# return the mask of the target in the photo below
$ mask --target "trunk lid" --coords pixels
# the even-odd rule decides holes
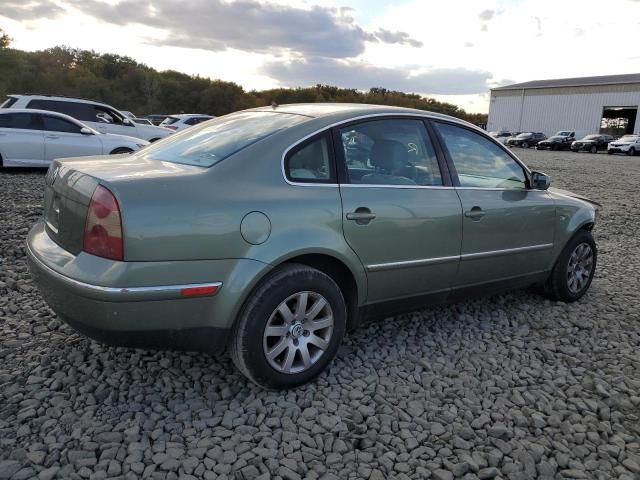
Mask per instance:
[[[139,187],[147,182],[153,182],[161,192],[169,179],[173,181],[183,176],[203,172],[203,168],[158,161],[126,154],[95,157],[83,157],[54,161],[45,177],[44,218],[46,229],[49,235],[58,245],[75,255],[81,252],[83,247],[83,237],[87,214],[91,198],[98,184],[102,184],[111,191],[119,201],[123,193],[127,198],[135,197]],[[120,212],[125,218],[127,212]]]

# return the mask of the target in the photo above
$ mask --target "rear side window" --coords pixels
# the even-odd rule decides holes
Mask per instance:
[[[75,102],[54,100],[42,99],[35,99],[30,101],[27,107],[34,109],[47,110],[65,114],[82,121],[96,121],[92,106],[89,104]]]
[[[10,114],[4,114],[0,115],[0,128],[2,128],[32,130],[41,130],[41,126],[39,118],[39,115],[27,113],[12,113]]]
[[[18,98],[9,96],[0,106],[0,108],[9,108],[14,104],[17,102]]]
[[[161,125],[170,125],[175,123],[179,121],[179,118],[175,117],[166,117],[161,123]]]
[[[331,166],[330,147],[327,138],[327,134],[298,146],[290,152],[285,160],[285,169],[288,179],[295,182],[310,183],[325,183],[334,182],[334,177]]]
[[[45,131],[51,131],[69,133],[76,133],[80,135],[81,127],[76,124],[60,118],[47,115],[43,115],[43,122]]]
[[[308,120],[306,116],[285,113],[253,111],[248,111],[228,115],[181,131],[145,148],[141,154],[148,158],[156,160],[197,166],[210,167],[248,146],[280,131]]]
[[[438,186],[442,184],[442,179],[435,151],[422,121],[413,119],[384,119],[365,122],[339,129],[339,132],[350,184]]]

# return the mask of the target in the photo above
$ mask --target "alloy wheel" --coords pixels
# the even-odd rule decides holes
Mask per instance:
[[[573,251],[570,256],[567,269],[567,285],[572,294],[579,294],[588,284],[593,268],[593,251],[591,246],[587,243],[580,243]]]
[[[271,315],[266,325],[263,335],[263,350],[266,358],[272,368],[281,373],[288,374],[300,373],[307,370],[318,361],[329,347],[334,325],[334,319],[333,312],[329,303],[325,297],[318,293],[309,291],[294,293],[278,305]]]

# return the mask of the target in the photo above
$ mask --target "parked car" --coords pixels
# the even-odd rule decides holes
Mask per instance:
[[[129,153],[138,150],[149,143],[136,138],[112,134],[101,134],[69,116],[54,112],[28,109],[0,109],[0,167],[47,167],[54,159],[83,156]]]
[[[512,147],[517,146],[523,148],[528,148],[537,145],[537,143],[547,138],[543,133],[529,132],[523,132],[514,137],[512,137],[506,140],[505,144]]]
[[[571,150],[576,152],[583,151],[588,151],[591,153],[596,153],[600,150],[606,150],[609,144],[609,143],[613,141],[613,137],[609,135],[599,134],[594,134],[586,136],[580,140],[574,141],[571,145]]]
[[[137,118],[136,117],[132,112],[123,110],[120,110],[121,113],[127,117],[133,119]]]
[[[92,338],[120,345],[184,348],[191,350],[222,351],[227,347],[235,364],[250,380],[269,388],[293,387],[307,382],[323,371],[334,357],[345,331],[372,315],[381,316],[434,303],[454,301],[477,294],[542,284],[549,297],[571,303],[585,295],[595,272],[597,251],[591,232],[596,220],[595,204],[573,193],[549,189],[550,177],[528,169],[515,155],[480,129],[464,121],[444,115],[397,107],[336,104],[298,104],[241,111],[195,126],[122,159],[92,158],[55,161],[46,177],[44,215],[27,234],[26,249],[34,281],[58,317]]]
[[[555,135],[545,140],[542,140],[538,142],[535,148],[540,150],[544,149],[553,150],[569,150],[574,140],[573,137],[565,136],[559,136]]]
[[[191,126],[196,125],[202,122],[216,118],[213,116],[201,114],[177,114],[168,116],[160,125],[167,128],[171,129],[175,131],[182,130]]]
[[[640,152],[640,134],[634,134],[632,135],[626,135],[609,143],[607,152],[608,154],[621,153],[625,153],[630,156],[634,156]]]
[[[558,136],[570,138],[573,140],[575,140],[575,131],[562,130],[557,132],[552,136]]]
[[[113,133],[138,138],[152,142],[165,137],[173,133],[171,130],[156,126],[138,125],[129,118],[111,106],[90,100],[58,96],[40,95],[30,95],[11,95],[0,107],[12,109],[21,108],[27,108],[59,112],[70,116],[101,133]]]
[[[152,123],[154,125],[158,126],[170,115],[158,114],[150,114],[143,117],[149,119]]]
[[[146,125],[153,125],[151,121],[149,119],[143,118],[132,118],[132,121],[137,124]]]
[[[514,135],[510,132],[506,131],[496,131],[494,132],[489,132],[490,137],[491,136],[500,142],[504,144],[508,138],[510,138]]]

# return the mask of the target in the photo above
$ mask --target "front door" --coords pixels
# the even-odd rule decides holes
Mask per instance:
[[[461,204],[455,191],[449,184],[448,175],[443,175],[423,121],[418,119],[386,119],[361,122],[337,129],[334,133],[339,169],[342,175],[340,188],[343,205],[343,228],[346,239],[366,268],[368,280],[368,303],[429,294],[446,296],[457,271],[461,241]]]
[[[82,156],[99,155],[103,154],[101,141],[94,134],[86,135],[81,133],[81,126],[77,124],[56,116],[43,114],[43,118],[45,145],[45,158],[49,162],[55,159]]]
[[[442,122],[434,122],[435,126],[448,152],[451,172],[463,209],[463,237],[460,267],[455,283],[457,287],[473,286],[485,283],[524,280],[549,269],[554,239],[555,217],[555,204],[547,192],[528,188],[527,174],[522,166],[498,144],[471,129]]]

